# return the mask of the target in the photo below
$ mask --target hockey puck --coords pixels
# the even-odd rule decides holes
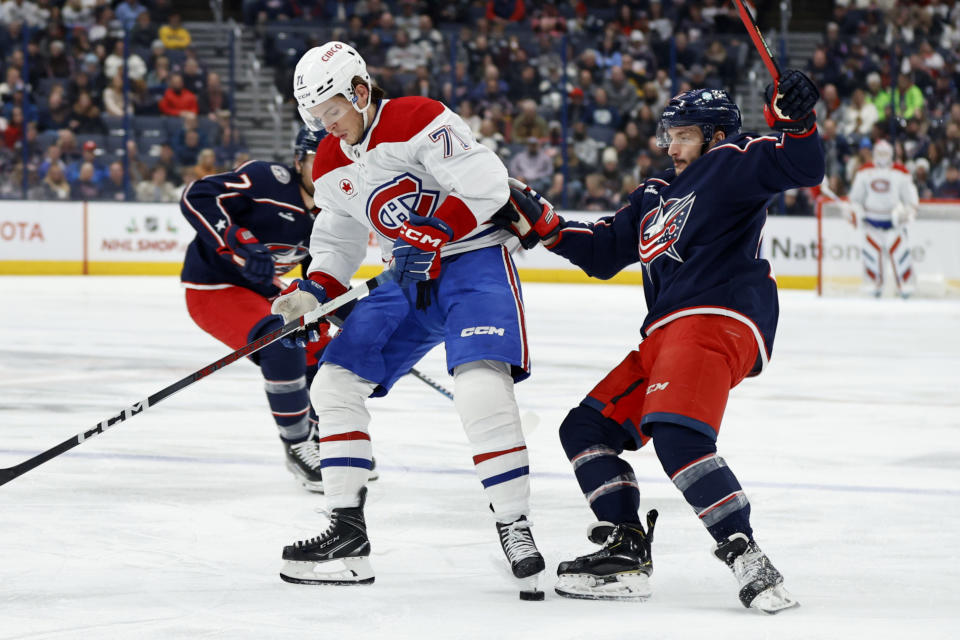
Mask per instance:
[[[526,601],[543,601],[545,598],[545,592],[538,590],[528,591],[519,591],[519,599]]]

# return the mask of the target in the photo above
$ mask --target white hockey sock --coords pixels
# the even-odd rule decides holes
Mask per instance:
[[[485,360],[459,365],[454,371],[455,387],[455,404],[474,453],[473,459],[480,480],[494,509],[495,518],[501,522],[511,522],[529,513],[529,461],[513,389],[514,384],[509,372],[509,364],[497,361]]]
[[[372,464],[372,449],[368,428],[370,417],[364,402],[376,385],[360,377],[346,369],[326,362],[320,368],[311,386],[311,399],[317,415],[317,427],[319,439],[319,454],[323,460],[321,470],[328,509],[359,506],[359,491],[366,483]]]

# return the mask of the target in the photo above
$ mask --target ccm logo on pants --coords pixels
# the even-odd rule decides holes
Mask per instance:
[[[472,327],[466,328],[461,331],[461,337],[468,337],[474,335],[493,335],[504,336],[504,329],[490,326],[479,326],[477,327]]]

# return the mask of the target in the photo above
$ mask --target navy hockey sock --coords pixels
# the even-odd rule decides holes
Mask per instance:
[[[618,455],[624,450],[624,445],[632,443],[631,437],[614,421],[604,417],[594,409],[581,405],[570,411],[560,427],[559,434],[564,450],[574,469],[576,477],[585,497],[598,520],[616,523],[639,522],[639,489],[632,467]]]
[[[311,427],[311,409],[306,371],[306,359],[303,350],[289,349],[277,341],[258,351],[258,363],[265,381],[265,388],[268,402],[282,440],[289,443],[303,442],[309,435]],[[266,333],[278,327],[268,323],[257,333]]]
[[[687,427],[665,422],[659,422],[648,425],[658,457],[664,470],[684,496],[713,538],[719,542],[734,533],[742,533],[752,540],[752,529],[749,522],[750,505],[738,481],[723,459],[716,455],[716,444],[710,437]]]

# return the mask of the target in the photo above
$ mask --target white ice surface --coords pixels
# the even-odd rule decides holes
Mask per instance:
[[[521,602],[506,575],[493,526],[451,401],[413,378],[402,379],[387,398],[371,401],[373,439],[382,479],[371,485],[367,513],[377,579],[371,587],[316,587],[285,584],[278,579],[282,545],[323,531],[322,499],[301,490],[286,472],[257,369],[240,361],[0,488],[0,638],[545,638],[777,638],[956,638],[960,608],[960,305],[951,302],[883,300],[820,300],[805,292],[783,292],[781,324],[771,368],[762,376],[745,381],[731,396],[718,445],[750,497],[756,535],[803,606],[771,618],[741,608],[733,577],[710,553],[712,541],[662,472],[652,450],[629,455],[642,486],[642,507],[661,510],[654,547],[654,596],[644,604],[562,600],[548,588],[546,602]],[[0,466],[10,466],[53,446],[229,352],[197,328],[187,316],[178,283],[172,278],[0,277]],[[535,375],[517,387],[522,411],[535,413],[540,422],[530,435],[535,536],[552,572],[559,561],[591,550],[584,531],[592,519],[557,440],[556,429],[566,412],[636,343],[644,306],[639,288],[585,285],[525,286]],[[440,348],[419,364],[421,370],[449,385]]]

